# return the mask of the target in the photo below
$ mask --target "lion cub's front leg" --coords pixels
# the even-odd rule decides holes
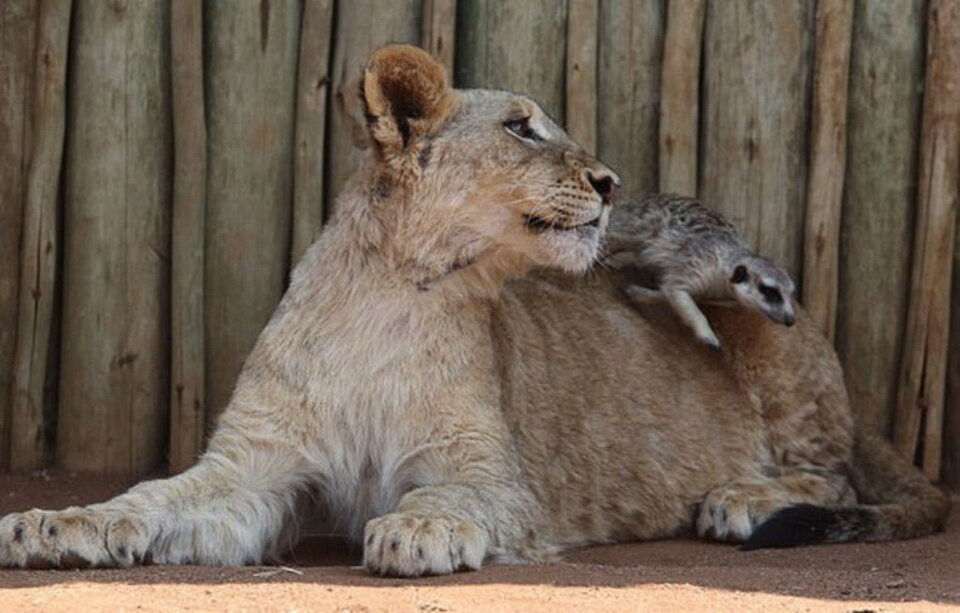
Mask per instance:
[[[487,531],[471,519],[459,519],[440,510],[430,511],[407,504],[412,510],[402,511],[383,516],[368,522],[364,535],[364,566],[373,572],[403,576],[416,576],[432,574],[446,574],[462,570],[479,570],[488,551],[489,541]]]
[[[77,568],[115,566],[125,567],[142,562],[149,551],[151,530],[146,521],[140,517],[108,511],[99,512],[95,506],[86,508],[73,507],[60,511],[44,511],[36,509],[27,512],[11,514],[0,519],[0,565],[31,568]]]
[[[448,437],[454,442],[438,450],[453,471],[443,470],[443,476],[428,473],[436,468],[426,468],[421,474],[426,482],[436,483],[409,491],[400,499],[395,512],[370,520],[366,525],[364,535],[364,566],[372,572],[386,575],[415,576],[452,573],[460,570],[479,569],[486,558],[496,555],[504,559],[539,559],[539,550],[530,538],[538,507],[522,476],[518,462],[507,449],[505,426],[488,422],[483,426],[472,425],[470,431],[462,430]],[[492,408],[486,418],[497,414]],[[436,467],[435,462],[424,462],[430,466]],[[490,435],[502,430],[502,436]]]
[[[222,427],[210,442],[211,449],[193,468],[172,478],[144,482],[105,503],[56,511],[32,510],[0,517],[0,567],[55,568],[124,567],[148,561],[173,564],[191,563],[232,565],[259,562],[269,556],[288,522],[297,490],[304,481],[303,463],[295,451],[279,443],[272,445],[255,445],[242,434]]]
[[[490,555],[503,555],[508,559],[529,558],[535,552],[521,545],[524,526],[530,525],[522,517],[529,516],[532,503],[529,493],[517,484],[497,483],[451,484],[423,487],[410,492],[402,498],[396,512],[370,520],[366,526],[364,536],[364,566],[370,571],[384,575],[411,576],[446,574],[460,570],[477,570]]]

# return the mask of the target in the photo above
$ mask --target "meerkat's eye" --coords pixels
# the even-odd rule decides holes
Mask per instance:
[[[759,283],[758,288],[766,301],[775,304],[783,303],[783,298],[781,292],[775,287]]]
[[[520,138],[534,142],[542,140],[542,138],[530,125],[530,117],[508,120],[503,124],[507,131]]]
[[[742,265],[739,265],[735,267],[733,274],[730,279],[731,283],[738,284],[747,281],[748,275],[746,267]]]

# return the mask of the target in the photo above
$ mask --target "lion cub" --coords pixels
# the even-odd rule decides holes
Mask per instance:
[[[630,251],[637,266],[653,275],[657,284],[656,289],[632,284],[623,289],[635,303],[667,301],[700,341],[715,349],[721,349],[720,342],[695,300],[720,302],[732,300],[762,313],[775,322],[791,327],[796,322],[792,299],[794,284],[788,273],[776,263],[753,252],[730,223],[694,199],[673,194],[664,194],[621,205],[611,222],[608,243],[608,254]]]

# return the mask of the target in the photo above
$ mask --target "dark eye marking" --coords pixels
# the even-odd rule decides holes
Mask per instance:
[[[781,292],[776,288],[768,285],[760,284],[758,288],[765,300],[771,303],[778,304],[783,302],[783,298]]]
[[[503,126],[511,133],[523,139],[535,142],[543,140],[541,136],[535,132],[529,123],[530,117],[525,118],[513,119],[504,122]]]
[[[731,278],[731,282],[735,284],[744,283],[742,282],[746,281],[748,276],[746,267],[742,265],[738,265],[735,269]]]

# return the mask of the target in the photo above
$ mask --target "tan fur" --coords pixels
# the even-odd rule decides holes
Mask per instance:
[[[147,482],[110,501],[89,507],[13,514],[0,520],[0,564],[9,566],[130,565],[148,558],[161,563],[239,564],[270,559],[286,551],[295,539],[297,498],[321,504],[335,529],[344,529],[364,544],[364,564],[373,572],[410,576],[479,567],[484,560],[546,560],[566,546],[668,536],[696,527],[703,535],[740,540],[775,510],[796,502],[848,506],[854,497],[846,477],[851,460],[852,426],[836,358],[805,316],[789,331],[741,309],[705,310],[729,351],[721,357],[691,340],[668,307],[632,307],[618,290],[626,273],[592,273],[582,278],[530,268],[584,272],[597,256],[610,209],[590,183],[616,177],[574,143],[528,98],[504,92],[449,90],[438,65],[420,50],[391,46],[375,56],[363,82],[376,150],[339,197],[337,217],[294,271],[291,287],[252,351],[207,451],[195,467],[171,479]],[[505,129],[504,122],[523,117],[543,140],[531,141]]]

